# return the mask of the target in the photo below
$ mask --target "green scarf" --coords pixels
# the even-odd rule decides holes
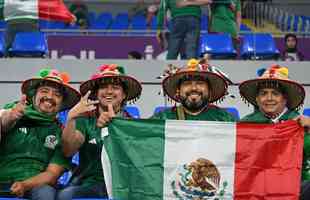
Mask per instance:
[[[19,123],[33,125],[49,125],[56,122],[56,113],[50,115],[37,111],[33,105],[34,104],[30,104],[26,106],[24,113],[24,116],[17,122]],[[11,103],[5,105],[4,108],[6,109],[10,109],[15,107],[18,102],[19,101]]]

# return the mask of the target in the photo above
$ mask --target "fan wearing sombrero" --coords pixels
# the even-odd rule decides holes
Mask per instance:
[[[194,120],[219,121],[234,121],[233,116],[224,110],[212,104],[213,103],[222,100],[227,92],[228,83],[227,82],[228,79],[223,72],[214,67],[204,64],[200,64],[198,60],[190,59],[185,67],[181,68],[170,67],[171,71],[166,71],[166,76],[162,83],[164,94],[167,95],[170,100],[180,104],[180,105],[165,110],[154,115],[152,118],[165,119]]]
[[[65,169],[69,169],[71,161],[64,157],[61,147],[61,138],[62,130],[60,124],[56,118],[58,112],[62,110],[69,109],[79,101],[81,94],[68,84],[69,78],[68,74],[59,72],[52,69],[41,69],[37,77],[24,81],[21,88],[23,94],[20,101],[9,104],[7,104],[1,114],[3,131],[2,139],[0,145],[0,188],[6,188],[4,191],[1,189],[1,195],[14,195],[31,199],[54,200],[56,193],[55,184]]]
[[[242,122],[265,123],[275,123],[292,119],[298,120],[301,126],[306,127],[306,132],[310,125],[310,119],[304,116],[301,116],[298,111],[303,104],[305,97],[305,91],[302,85],[294,81],[289,79],[288,72],[288,68],[277,65],[272,65],[271,67],[258,70],[258,78],[245,81],[239,85],[240,96],[247,102],[254,106],[254,112],[241,119]],[[302,175],[303,184],[302,185],[301,199],[307,200],[310,199],[310,135],[305,133],[304,140],[304,151]]]
[[[80,183],[71,187],[70,186],[59,192],[57,200],[71,199],[77,197],[98,197],[107,198],[106,190],[101,162],[102,137],[104,137],[105,127],[110,120],[114,117],[132,118],[124,109],[126,102],[134,102],[140,97],[142,88],[139,82],[133,77],[126,75],[123,67],[112,64],[100,66],[98,73],[94,74],[91,78],[80,85],[80,91],[83,96],[78,104],[69,111],[66,126],[63,133],[63,140],[64,144],[63,149],[66,156],[71,156],[79,150],[80,160]]]

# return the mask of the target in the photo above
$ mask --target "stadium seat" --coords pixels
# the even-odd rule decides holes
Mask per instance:
[[[276,46],[271,34],[267,33],[258,33],[256,34],[246,34],[243,36],[243,40],[240,51],[241,57],[244,59],[263,59],[261,60],[270,59],[274,59],[278,58],[279,55],[279,51]]]
[[[77,154],[76,152],[72,158],[72,163],[78,165],[79,165],[79,152],[77,152]]]
[[[98,18],[92,21],[90,21],[90,28],[93,29],[109,29],[112,22],[112,20],[113,18],[111,13],[104,12],[102,13],[97,17]]]
[[[153,114],[155,114],[165,110],[169,108],[171,108],[171,106],[166,106],[162,105],[164,106],[159,106],[155,107]]]
[[[4,43],[5,45],[4,38],[4,33],[2,32],[0,32],[0,57],[3,57],[4,55]]]
[[[70,110],[65,110],[60,112],[59,112],[57,116],[58,121],[62,123],[61,124],[65,125],[67,117],[67,115],[69,111]]]
[[[310,118],[310,108],[305,108],[303,112],[303,115],[309,116]]]
[[[202,55],[206,53],[211,54],[212,58],[215,59],[228,59],[235,58],[237,55],[236,50],[234,49],[231,36],[228,34],[205,34],[201,36],[200,43],[200,55]]]
[[[43,57],[47,55],[48,51],[48,46],[46,37],[44,33],[42,32],[19,32],[21,33],[17,33],[14,41],[12,45],[12,48],[9,49],[9,55],[11,56],[26,57]]]
[[[64,29],[66,25],[65,24],[64,22],[52,21],[43,20],[39,20],[39,25],[40,29]]]
[[[203,31],[207,31],[208,29],[208,16],[205,14],[204,13],[201,17],[201,30]]]
[[[147,28],[147,24],[145,16],[141,15],[136,15],[132,17],[131,21],[131,25],[132,29],[137,30],[146,30]]]
[[[126,106],[125,109],[132,117],[136,119],[140,118],[140,112],[138,107],[136,106]]]
[[[234,116],[236,120],[239,120],[240,119],[239,110],[238,112],[237,108],[233,107],[227,107],[223,109],[225,109],[225,110]]]

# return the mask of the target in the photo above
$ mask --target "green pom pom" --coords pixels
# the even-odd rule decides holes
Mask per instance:
[[[125,75],[125,70],[123,66],[117,66],[117,70],[119,71],[121,75]]]
[[[39,72],[38,76],[42,78],[46,77],[49,73],[50,73],[51,69],[45,68],[43,70],[42,68]]]

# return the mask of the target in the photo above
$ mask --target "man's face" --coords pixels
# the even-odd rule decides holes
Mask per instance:
[[[122,103],[126,97],[126,95],[121,84],[116,84],[109,83],[105,84],[102,84],[99,88],[97,92],[97,96],[100,105],[103,110],[107,110],[107,108],[108,104],[112,104],[114,109],[115,110],[119,110],[121,106]]]
[[[296,48],[296,41],[294,37],[288,37],[286,42],[287,48],[291,49]]]
[[[200,110],[207,105],[208,101],[209,93],[209,86],[207,82],[206,81],[198,80],[188,80],[184,81],[180,84],[179,93],[182,105],[186,108],[191,111],[198,111]]]
[[[256,98],[256,101],[260,110],[264,113],[270,116],[275,116],[281,113],[285,109],[287,102],[287,101],[284,95],[279,91],[275,89],[271,88],[262,88],[264,89],[260,89]]]
[[[36,94],[34,98],[34,104],[35,106],[38,110],[39,111],[43,113],[50,114],[59,112],[60,109],[62,105],[63,99],[63,95],[60,90],[57,86],[49,86],[45,85],[37,88]]]

